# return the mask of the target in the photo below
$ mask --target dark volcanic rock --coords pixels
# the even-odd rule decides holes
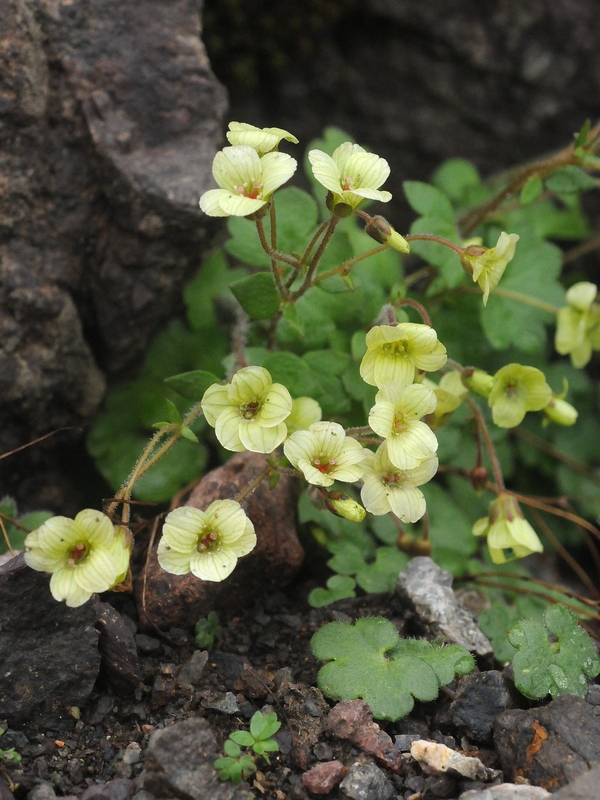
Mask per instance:
[[[504,772],[510,779],[525,778],[531,783],[553,791],[587,772],[592,765],[600,764],[600,719],[592,707],[581,698],[565,694],[543,707],[527,710],[511,710],[500,715],[494,726],[494,738]]]
[[[247,556],[241,559],[232,574],[221,583],[200,580],[191,574],[178,576],[165,572],[157,562],[155,550],[151,555],[147,571],[135,580],[134,590],[142,627],[166,629],[173,627],[190,628],[201,617],[216,608],[233,609],[243,608],[253,599],[283,586],[294,576],[303,560],[303,551],[298,541],[295,529],[295,485],[291,479],[283,475],[272,492],[265,481],[241,503],[254,525],[258,540],[256,548]],[[265,457],[260,454],[246,452],[235,455],[226,465],[211,472],[202,479],[192,493],[187,504],[204,510],[215,499],[234,498],[264,467]],[[142,602],[145,573],[146,577],[145,598]]]
[[[143,790],[158,798],[179,798],[185,800],[247,800],[249,788],[245,781],[233,787],[229,782],[221,782],[212,765],[215,759],[220,755],[215,738],[207,721],[201,718],[191,718],[165,729],[155,731],[151,736],[146,756],[146,769],[143,779]]]
[[[137,363],[151,336],[179,305],[182,283],[199,264],[213,228],[197,207],[200,194],[212,185],[211,159],[222,140],[220,125],[226,106],[225,92],[212,73],[200,37],[201,0],[140,0],[131,4],[120,0],[5,0],[0,17],[0,342],[0,452],[5,452],[51,430],[87,422],[99,406],[105,389],[104,373],[116,374]],[[6,489],[29,501],[42,490],[37,476],[44,467],[44,452],[37,449],[1,463]],[[60,479],[49,474],[45,480],[60,486]],[[64,497],[51,498],[64,508]]]
[[[477,741],[485,741],[492,737],[494,720],[503,712],[515,706],[509,690],[509,685],[503,674],[495,669],[484,672],[476,672],[460,678],[459,685],[455,698],[450,706],[451,720],[471,738]]]
[[[391,800],[396,794],[394,788],[381,769],[372,763],[355,762],[350,768],[340,787],[344,794],[352,800]]]
[[[99,648],[102,658],[101,666],[104,677],[116,693],[126,697],[134,693],[141,686],[140,670],[136,644],[133,633],[120,615],[111,605],[97,601],[95,605],[97,616],[96,626],[100,633]]]
[[[54,600],[49,591],[49,576],[26,567],[21,554],[0,569],[0,664],[0,716],[14,725],[30,719],[55,721],[68,715],[70,707],[82,705],[90,695],[100,668],[100,654],[98,650],[98,634],[95,628],[96,612],[91,602],[77,608],[71,608]]]

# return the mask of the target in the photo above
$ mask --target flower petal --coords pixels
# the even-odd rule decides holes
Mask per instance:
[[[292,409],[293,403],[292,398],[286,387],[278,383],[273,383],[261,400],[261,407],[254,421],[263,427],[269,427],[277,425],[285,420],[289,415]]]
[[[58,570],[53,573],[50,581],[50,590],[55,600],[60,601],[65,601],[67,606],[72,607],[78,607],[82,605],[90,599],[92,593],[85,590],[75,582],[74,568],[70,567],[65,567]]]
[[[190,565],[192,573],[197,577],[203,580],[219,582],[228,577],[234,569],[237,563],[237,557],[231,548],[220,548],[216,551],[208,550],[202,553],[196,552],[192,554]]]
[[[85,591],[90,593],[106,591],[114,585],[117,577],[116,565],[109,551],[97,548],[92,550],[80,562],[75,564],[73,568],[76,583]]]
[[[332,157],[320,150],[311,150],[308,154],[308,158],[311,164],[314,177],[320,183],[327,189],[335,194],[340,195],[342,191],[342,187],[340,177],[341,174],[340,169]]]
[[[271,374],[265,368],[257,366],[250,366],[241,369],[234,374],[229,389],[229,395],[230,403],[239,406],[251,402],[256,401],[273,386]]]
[[[209,425],[214,427],[218,418],[223,410],[232,406],[228,393],[229,385],[212,384],[205,392],[201,400],[201,404],[204,415]]]
[[[278,152],[269,152],[261,158],[262,180],[262,185],[261,196],[266,199],[270,197],[272,193],[290,179],[297,169],[297,161],[286,153]]]
[[[248,519],[244,511],[239,503],[233,500],[226,499],[213,501],[204,512],[208,521],[208,526],[218,533],[219,540],[229,544],[242,536],[245,530]]]
[[[161,543],[178,552],[189,553],[196,547],[199,539],[204,531],[209,527],[209,520],[205,512],[190,506],[182,506],[168,513],[163,525]]]
[[[114,526],[110,519],[100,511],[92,509],[84,509],[75,516],[74,523],[86,538],[88,542],[96,547],[107,547],[113,544],[114,532]]]
[[[218,440],[225,449],[235,452],[242,452],[247,449],[240,440],[240,428],[241,418],[237,407],[230,407],[222,412],[218,418],[215,425],[215,433]]]
[[[160,565],[166,572],[177,575],[183,575],[188,574],[191,570],[190,564],[192,552],[184,553],[176,551],[171,548],[161,540],[157,553],[157,558]]]
[[[426,510],[426,503],[425,498],[420,489],[412,486],[396,486],[390,485],[388,488],[388,496],[392,512],[403,522],[415,522],[422,518]]]
[[[211,189],[204,193],[200,198],[199,205],[202,211],[209,216],[218,217],[225,217],[229,215],[221,206],[221,200],[229,197],[233,194],[229,190],[223,189]]]
[[[253,148],[241,145],[224,148],[216,154],[213,163],[213,175],[220,188],[226,189],[233,193],[239,192],[239,186],[251,186],[257,183],[261,183],[261,171],[260,158]]]
[[[242,444],[246,449],[252,452],[265,453],[272,453],[285,439],[287,435],[287,428],[284,422],[268,428],[262,426],[255,420],[247,421],[241,420],[239,427],[239,437]]]

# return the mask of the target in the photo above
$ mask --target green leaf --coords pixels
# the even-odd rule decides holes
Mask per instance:
[[[508,265],[498,289],[507,290],[560,307],[564,299],[564,290],[558,280],[562,265],[562,254],[559,248],[550,243],[532,239],[524,239],[517,244],[514,258]],[[554,314],[513,298],[503,297],[492,292],[486,307],[480,306],[481,323],[489,341],[495,349],[505,349],[512,345],[525,352],[537,352],[545,346],[546,340],[545,324],[554,321]]]
[[[216,637],[220,636],[221,632],[221,628],[217,612],[211,611],[206,618],[202,618],[196,623],[195,630],[195,645],[200,649],[204,649],[209,647],[213,644]]]
[[[337,601],[337,600],[344,599],[356,596],[355,589],[356,583],[352,578],[341,575],[334,575],[327,580],[327,589],[321,588],[316,588],[309,593],[308,600],[309,605],[314,608],[319,608]]]
[[[311,370],[305,361],[294,353],[283,351],[268,353],[262,364],[270,373],[274,382],[283,384],[289,391],[293,397],[308,396],[315,397],[320,391],[320,387]]]
[[[354,626],[341,622],[333,622],[322,627],[311,639],[311,648],[316,659],[328,662],[318,673],[318,686],[324,694],[334,700],[350,700],[362,698],[370,705],[375,718],[395,721],[411,712],[415,700],[430,701],[437,697],[440,684],[436,670],[446,679],[449,670],[446,663],[439,656],[436,646],[425,643],[428,647],[418,645],[415,649],[416,653],[403,651],[400,638],[393,624],[388,619],[373,617],[358,620]],[[466,650],[458,648],[462,653],[460,657],[454,652],[448,657],[463,670],[468,671],[464,656],[470,656]]]
[[[243,731],[236,731],[230,734],[230,738],[236,743],[241,746],[249,747],[253,745],[255,741],[254,736],[250,732],[241,730]]]
[[[230,237],[224,245],[226,252],[246,265],[265,269],[270,267],[270,259],[263,249],[259,239],[255,223],[243,217],[230,216],[227,221],[227,226]]]
[[[214,306],[216,298],[227,293],[231,302],[229,291],[229,285],[231,281],[246,274],[245,270],[239,268],[229,269],[224,251],[220,249],[212,254],[204,263],[196,275],[184,288],[183,296],[187,309],[187,318],[191,327],[196,330],[211,328],[217,324],[217,320]],[[253,235],[256,239],[256,231]]]
[[[278,313],[280,300],[273,276],[266,272],[260,272],[241,279],[230,284],[231,291],[250,318],[256,320],[269,319]]]
[[[164,379],[166,384],[180,395],[196,402],[200,401],[206,391],[211,385],[221,383],[220,379],[212,373],[204,370],[194,370]]]
[[[523,186],[520,195],[520,202],[523,207],[534,202],[543,192],[543,182],[539,175],[532,175]]]
[[[439,291],[444,288],[454,288],[463,282],[465,275],[458,256],[453,250],[443,245],[434,242],[418,240],[411,242],[411,252],[417,254],[428,263],[440,269],[440,274],[432,286],[432,291]],[[410,234],[419,234],[423,233],[432,234],[445,238],[455,243],[461,243],[455,224],[451,221],[437,217],[421,217],[412,222]]]
[[[437,187],[452,200],[459,202],[464,200],[469,190],[479,185],[481,181],[479,174],[476,168],[470,161],[460,158],[455,158],[446,161],[436,170],[432,178],[432,183]]]
[[[375,562],[371,564],[366,564],[356,571],[356,580],[359,586],[367,593],[377,593],[394,592],[399,574],[406,566],[409,559],[407,555],[394,546],[377,548]]]
[[[598,185],[596,181],[579,167],[574,165],[570,165],[562,168],[553,173],[550,177],[546,179],[546,187],[551,191],[558,193],[572,193],[584,191],[595,188]]]
[[[511,661],[516,651],[507,638],[508,631],[517,619],[517,611],[504,601],[497,601],[492,603],[489,609],[483,609],[478,618],[478,623],[481,630],[490,641],[497,661],[502,662]]]
[[[304,337],[305,333],[305,326],[304,321],[300,315],[295,305],[288,305],[283,308],[282,317],[293,332],[297,334],[301,337]]]
[[[472,671],[475,665],[474,657],[463,647],[458,645],[437,645],[421,639],[401,639],[396,647],[390,652],[389,658],[396,659],[406,656],[410,656],[423,659],[434,671],[440,686],[448,684],[453,681],[456,674],[466,674]]]
[[[303,361],[307,363],[312,370],[321,373],[338,376],[342,374],[346,368],[350,360],[349,354],[327,349],[329,350],[320,350],[310,351],[304,354]]]
[[[165,402],[166,416],[169,423],[176,424],[181,424],[182,418],[179,410],[171,400],[167,399]]]
[[[241,752],[239,745],[234,742],[230,737],[224,742],[223,749],[227,755],[233,758],[238,758]]]
[[[588,138],[589,133],[591,128],[591,122],[588,118],[583,125],[581,129],[576,136],[575,147],[583,147],[587,144]]]
[[[427,183],[415,181],[405,181],[403,184],[404,192],[411,207],[422,216],[442,219],[454,224],[454,210],[446,195],[439,189]]]
[[[276,713],[272,712],[267,714],[257,711],[253,716],[250,723],[250,732],[256,741],[265,741],[271,738],[281,727],[281,723],[278,721]],[[277,749],[277,747],[273,748],[270,747],[266,749]],[[277,743],[273,742],[274,746]]]
[[[542,699],[549,693],[554,697],[564,694],[573,694],[583,697],[587,692],[587,678],[592,678],[600,673],[600,659],[590,636],[578,625],[576,616],[562,605],[549,606],[544,615],[545,626],[535,620],[527,619],[519,621],[508,633],[508,639],[517,650],[512,661],[515,684],[521,693],[532,699]],[[555,637],[556,643],[549,640],[548,631]]]

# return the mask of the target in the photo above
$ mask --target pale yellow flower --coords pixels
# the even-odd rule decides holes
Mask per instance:
[[[361,498],[366,510],[376,515],[383,515],[391,512],[403,522],[415,522],[422,518],[426,510],[426,503],[424,495],[418,487],[430,481],[438,470],[438,458],[432,455],[413,469],[400,470],[390,461],[387,444],[383,443],[375,453],[367,449],[363,464],[364,470]]]
[[[238,503],[232,500],[215,500],[205,511],[189,506],[179,507],[167,515],[157,553],[159,563],[165,571],[178,575],[191,573],[203,580],[218,582],[228,577],[234,569],[238,559],[252,551],[256,545],[257,539],[252,522]]]
[[[380,389],[375,398],[375,404],[371,409],[369,415],[369,424],[373,431],[386,440],[389,458],[394,466],[402,470],[412,469],[436,453],[438,445],[436,436],[427,424],[419,419],[435,410],[437,401],[434,392],[421,384],[413,384],[405,388],[398,384],[387,384]]]
[[[521,423],[527,411],[539,411],[546,407],[552,396],[552,391],[546,382],[545,376],[539,369],[512,363],[503,367],[495,374],[492,388],[488,398],[488,404],[492,410],[493,422],[500,427],[505,428],[515,427]]]
[[[284,453],[294,467],[302,472],[309,483],[320,486],[331,486],[335,480],[352,483],[362,478],[362,462],[365,451],[360,443],[345,434],[344,428],[337,423],[322,421],[310,425],[309,429],[294,432],[284,443]]]
[[[260,157],[254,148],[244,145],[226,147],[215,155],[213,166],[213,175],[220,188],[207,191],[200,197],[200,207],[207,215],[216,217],[235,216],[246,216],[254,213],[266,205],[274,191],[291,178],[297,167],[297,162],[289,155],[279,152],[270,152]]]
[[[226,135],[230,144],[236,146],[243,145],[251,147],[256,150],[259,155],[263,155],[271,151],[276,150],[283,139],[296,144],[298,143],[298,139],[289,132],[283,129],[275,127],[267,128],[259,128],[248,123],[232,122],[229,123],[229,130]]]
[[[600,350],[600,305],[594,302],[597,295],[597,286],[589,282],[580,282],[571,287],[566,294],[567,306],[560,309],[558,313],[555,345],[557,352],[563,355],[569,354],[574,367],[581,368],[587,365],[594,350]]]
[[[477,536],[487,536],[488,549],[493,562],[498,564],[524,557],[534,552],[543,552],[543,546],[533,528],[525,519],[517,501],[514,497],[503,492],[491,503],[489,516],[478,520],[473,527],[473,534]]]
[[[131,548],[131,536],[123,526],[116,527],[106,515],[93,509],[84,509],[73,519],[62,516],[52,517],[25,538],[25,562],[33,569],[52,573],[50,588],[53,597],[59,601],[64,600],[69,607],[77,607],[89,600],[92,594],[105,591],[122,581],[127,573]]]
[[[395,326],[387,325],[375,326],[369,330],[366,337],[367,351],[360,364],[360,374],[364,381],[379,388],[389,383],[396,383],[406,387],[414,382],[417,371],[432,372],[441,368],[447,361],[446,349],[438,340],[435,330],[428,325],[417,323],[401,323]]]
[[[287,434],[287,427],[283,420],[287,418],[292,410],[292,398],[287,389],[281,384],[273,383],[270,373],[263,367],[251,366],[239,370],[233,377],[231,383],[226,385],[214,384],[207,389],[201,401],[203,412],[208,423],[215,428],[217,438],[224,448],[236,452],[250,451],[264,453],[270,453],[283,442]]]
[[[311,397],[304,396],[293,399],[291,414],[284,420],[287,427],[288,434],[298,430],[307,429],[312,424],[321,420],[322,416],[322,410],[318,402]]]
[[[462,382],[461,373],[456,370],[454,370],[442,376],[439,384],[436,384],[432,381],[424,378],[423,385],[433,391],[437,400],[437,404],[434,412],[427,417],[427,422],[433,429],[444,426],[451,415],[461,404],[468,393],[468,390]]]
[[[392,197],[390,192],[378,189],[387,179],[390,173],[390,168],[386,160],[372,153],[368,153],[359,145],[346,142],[339,146],[331,156],[319,150],[311,150],[308,155],[315,179],[332,193],[334,205],[341,202],[354,209],[367,199],[388,202]]]
[[[490,293],[498,284],[508,264],[514,256],[516,245],[520,237],[516,234],[509,234],[502,232],[495,247],[489,248],[476,244],[470,245],[466,247],[461,258],[461,262],[466,271],[472,275],[473,281],[477,282],[484,294],[483,301],[485,307]]]

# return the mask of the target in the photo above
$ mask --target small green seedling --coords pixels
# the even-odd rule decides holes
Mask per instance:
[[[0,761],[7,765],[19,763],[22,759],[21,755],[16,752],[14,748],[11,748],[7,750],[0,748]],[[0,737],[4,734],[5,730],[4,728],[0,728]]]
[[[279,748],[278,743],[271,738],[279,729],[281,725],[275,713],[263,714],[257,710],[250,722],[250,731],[237,731],[231,734],[229,739],[225,741],[224,746],[226,756],[216,759],[212,766],[219,771],[219,778],[224,781],[228,780],[236,784],[256,771],[255,756],[249,753],[242,755],[241,747],[251,747],[255,754],[261,756],[270,764],[268,753],[277,751]]]
[[[553,605],[544,612],[544,624],[530,619],[522,619],[508,632],[508,639],[517,651],[512,660],[515,685],[524,696],[533,699],[543,699],[549,692],[553,698],[565,694],[584,696],[587,692],[587,678],[593,678],[600,673],[600,659],[590,636],[579,626],[575,615],[563,606]]]
[[[220,624],[217,612],[211,611],[206,618],[201,618],[197,623],[195,627],[195,644],[200,649],[204,649],[210,647],[221,634],[222,630]]]
[[[311,639],[312,652],[317,659],[328,662],[318,672],[318,686],[325,695],[335,700],[350,700],[362,698],[370,705],[375,718],[395,721],[409,714],[414,705],[414,699],[428,702],[437,698],[439,687],[450,683],[456,674],[466,674],[473,669],[474,659],[466,649],[457,645],[432,644],[426,641],[401,639],[392,623],[385,618],[373,617],[358,620],[355,625],[339,622],[332,622],[322,627]]]
[[[230,738],[224,742],[224,749],[226,756],[216,759],[213,764],[214,768],[218,770],[220,780],[225,781],[229,780],[234,784],[238,783],[243,779],[248,778],[256,769],[253,756],[249,754],[241,755],[241,748],[234,742]]]

